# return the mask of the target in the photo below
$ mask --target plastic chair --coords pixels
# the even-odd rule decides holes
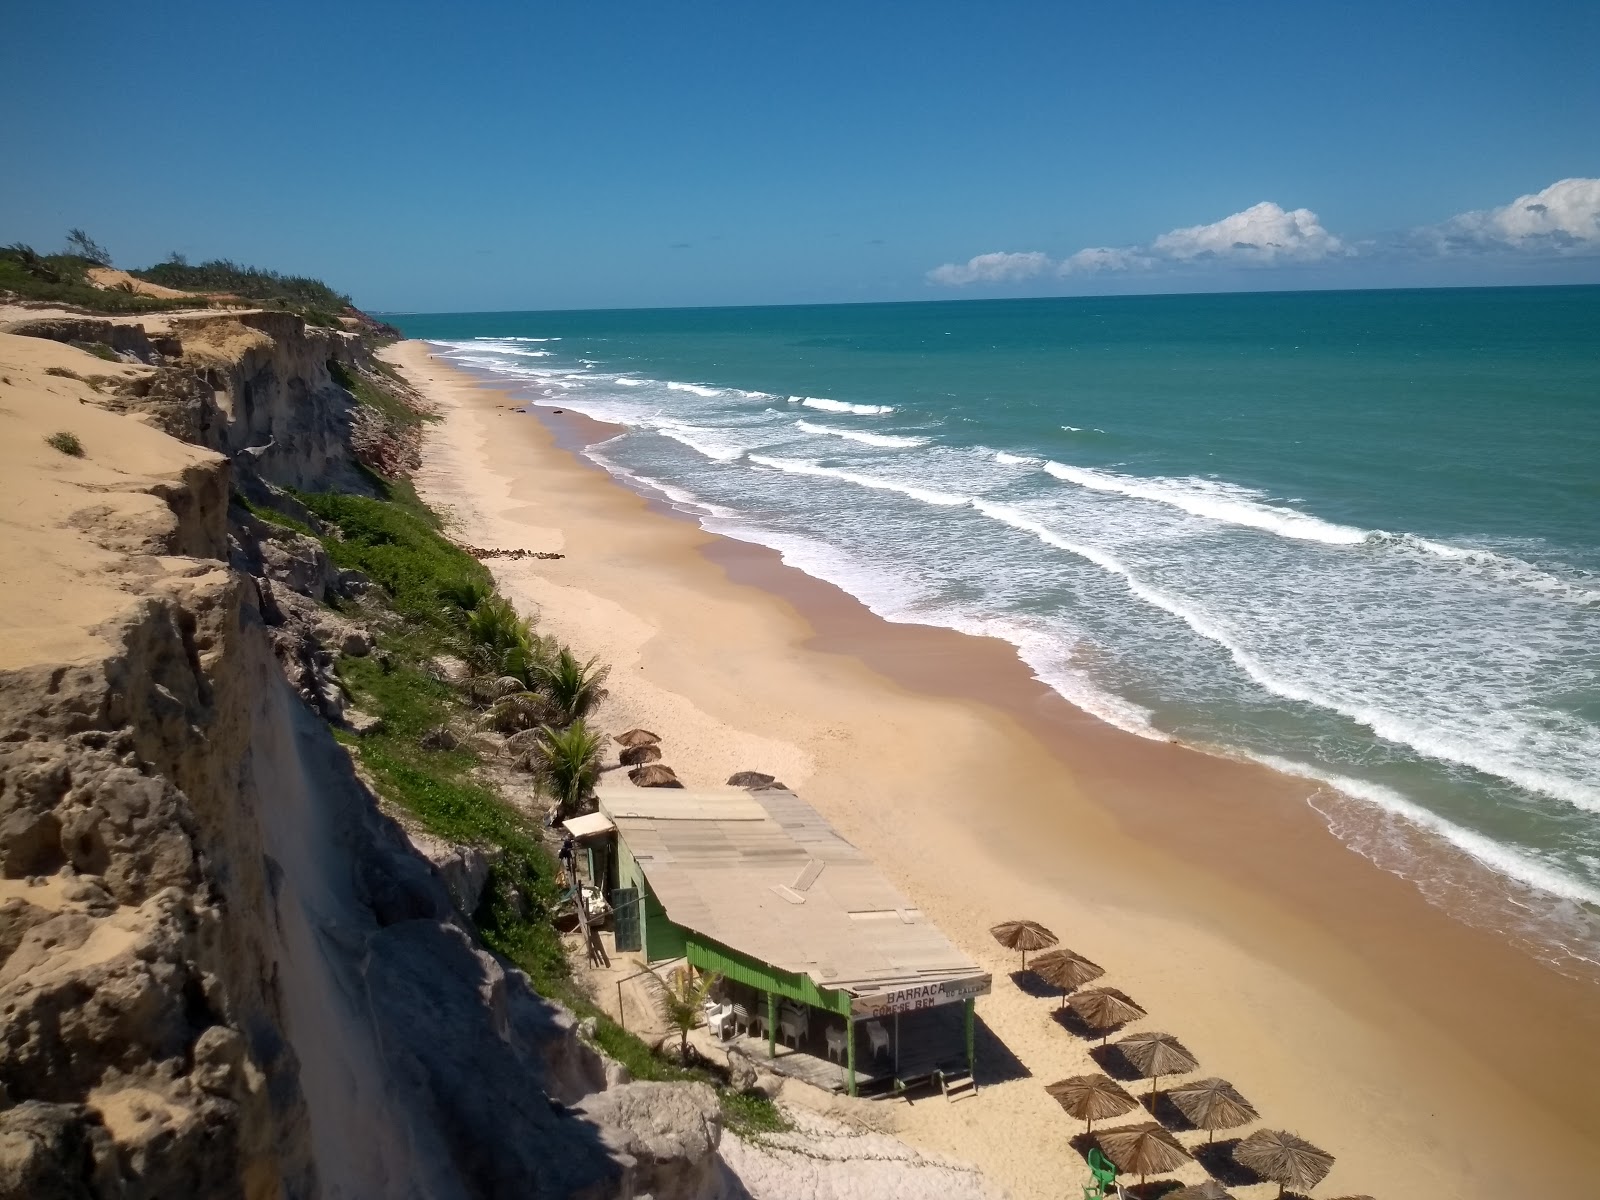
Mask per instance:
[[[1095,1147],[1090,1150],[1086,1160],[1094,1178],[1094,1182],[1084,1187],[1084,1200],[1104,1200],[1108,1195],[1108,1189],[1114,1186],[1117,1172],[1115,1165],[1107,1158],[1099,1148]]]
[[[886,1029],[880,1021],[867,1021],[865,1027],[874,1060],[881,1054],[889,1055],[891,1048],[890,1037]]]

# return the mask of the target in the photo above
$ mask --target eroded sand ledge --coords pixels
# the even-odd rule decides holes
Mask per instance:
[[[943,631],[884,624],[840,592],[782,566],[771,552],[714,537],[641,499],[568,451],[604,428],[570,414],[535,419],[412,341],[388,352],[447,414],[431,431],[417,485],[473,545],[563,553],[561,561],[491,560],[506,593],[539,609],[544,627],[613,664],[607,725],[643,724],[664,734],[667,759],[691,787],[749,768],[780,775],[868,853],[998,982],[978,1014],[1018,1062],[1011,1080],[984,1088],[977,1103],[900,1106],[900,1135],[918,1146],[972,1162],[1020,1196],[1056,1196],[1083,1171],[1066,1141],[1077,1129],[1044,1094],[1044,1083],[1092,1068],[1083,1046],[1051,1021],[1052,1003],[1023,996],[1005,977],[1017,965],[986,937],[987,925],[1018,914],[1043,919],[1153,1013],[1140,1027],[1169,1029],[1196,1052],[1204,1073],[1230,1077],[1275,1126],[1297,1130],[1340,1156],[1319,1194],[1488,1198],[1539,1190],[1582,1195],[1600,1181],[1600,998],[1486,934],[1461,926],[1425,903],[1408,885],[1347,852],[1302,802],[1309,788],[1267,771],[1129,737],[1082,715],[1032,681],[1006,646]],[[1502,1014],[1538,1010],[1547,1016],[1523,1026]]]

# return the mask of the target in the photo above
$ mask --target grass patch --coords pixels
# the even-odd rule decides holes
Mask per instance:
[[[730,1089],[721,1089],[719,1096],[725,1126],[746,1139],[758,1134],[784,1132],[792,1128],[792,1123],[785,1118],[773,1100],[758,1092],[737,1092]]]
[[[386,500],[335,493],[304,493],[296,497],[321,520],[337,528],[341,537],[323,539],[334,562],[341,568],[362,570],[383,588],[396,610],[404,617],[436,627],[447,626],[455,609],[445,597],[465,580],[489,584],[490,578],[482,564],[441,536],[417,510],[422,509],[420,501]]]
[[[204,298],[174,300],[153,298],[115,289],[100,289],[88,281],[87,270],[95,264],[71,255],[38,255],[25,246],[0,247],[0,292],[8,292],[22,299],[108,313],[152,312],[206,306]]]
[[[60,431],[50,435],[45,438],[46,443],[61,453],[74,457],[83,457],[85,453],[81,442],[77,436],[70,432]]]
[[[359,403],[380,412],[390,423],[403,428],[414,427],[431,418],[415,410],[398,396],[377,385],[360,373],[352,370],[336,360],[329,360],[327,366],[331,376],[343,387],[354,395]]]
[[[310,537],[317,538],[316,532],[300,521],[274,508],[253,503],[243,496],[236,493],[233,499],[254,517],[268,524]]]
[[[163,286],[193,292],[227,293],[248,300],[280,303],[285,306],[325,315],[338,312],[351,304],[350,298],[314,278],[281,274],[275,271],[242,265],[225,259],[218,259],[194,265],[175,259],[149,268],[129,272],[137,278]]]
[[[109,346],[103,343],[78,340],[73,340],[69,344],[107,362],[119,363],[122,361],[115,351]]]

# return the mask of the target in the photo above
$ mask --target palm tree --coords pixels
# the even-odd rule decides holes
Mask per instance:
[[[444,618],[454,623],[459,623],[493,595],[492,585],[480,579],[464,575],[453,580],[449,580],[439,586],[438,590],[441,600],[445,601]]]
[[[590,730],[580,719],[564,730],[545,725],[530,754],[530,765],[539,785],[557,800],[564,815],[576,811],[581,802],[592,790],[599,777],[602,742],[601,736]]]
[[[680,1060],[686,1064],[688,1060],[687,1036],[702,1020],[704,1003],[713,988],[721,982],[721,976],[714,973],[696,972],[692,966],[686,965],[675,969],[657,990],[657,1007],[665,1023],[680,1034]]]
[[[508,676],[493,681],[489,689],[481,689],[483,694],[498,692],[490,705],[486,720],[490,727],[500,732],[510,734],[544,726],[560,725],[563,713],[545,693],[525,689],[515,677]]]
[[[597,667],[597,657],[580,664],[569,648],[563,647],[554,657],[534,666],[535,684],[551,700],[562,715],[562,724],[568,724],[583,719],[597,706],[606,693],[602,685],[609,673],[609,667]]]

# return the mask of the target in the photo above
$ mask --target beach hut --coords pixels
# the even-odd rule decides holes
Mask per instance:
[[[1196,1069],[1198,1060],[1171,1034],[1150,1031],[1132,1034],[1116,1043],[1117,1047],[1139,1072],[1141,1076],[1153,1080],[1150,1095],[1153,1108],[1160,1076],[1180,1074]]]
[[[1171,1133],[1157,1123],[1150,1122],[1101,1131],[1094,1137],[1103,1152],[1121,1172],[1137,1175],[1141,1189],[1148,1176],[1174,1170],[1193,1159]]]
[[[1057,944],[1059,940],[1055,934],[1037,922],[1029,920],[1016,920],[1003,922],[992,927],[990,931],[998,943],[1008,949],[1022,951],[1022,968],[1027,969],[1027,952],[1047,949]]]
[[[1053,949],[1035,958],[1032,972],[1043,981],[1062,990],[1062,1005],[1065,1005],[1067,993],[1102,976],[1104,972],[1103,968],[1067,949]]]
[[[612,908],[637,913],[637,925],[617,934],[618,950],[638,950],[649,964],[677,958],[724,978],[730,1004],[744,1008],[744,1028],[762,1027],[771,1069],[854,1095],[865,1085],[895,1092],[925,1080],[953,1089],[971,1085],[976,1035],[974,1000],[992,989],[992,977],[958,949],[857,850],[794,793],[770,788],[753,791],[736,788],[651,791],[609,784],[596,790],[600,809],[616,826],[617,884]]]
[[[1292,1187],[1299,1193],[1307,1193],[1328,1174],[1335,1161],[1335,1157],[1292,1133],[1279,1130],[1259,1130],[1239,1143],[1232,1152],[1235,1161],[1261,1176],[1279,1185],[1279,1197],[1283,1195],[1285,1187]]]
[[[1227,1080],[1213,1077],[1179,1085],[1169,1091],[1168,1096],[1174,1105],[1194,1126],[1208,1132],[1208,1142],[1214,1140],[1215,1131],[1237,1128],[1259,1118],[1258,1112]]]
[[[1145,1011],[1121,991],[1111,988],[1100,988],[1077,993],[1068,999],[1067,1004],[1077,1016],[1093,1029],[1101,1033],[1102,1045],[1113,1031],[1128,1022],[1147,1015]]]
[[[661,739],[659,735],[641,728],[635,728],[613,736],[614,740],[623,746],[631,748],[642,745],[658,743]]]
[[[1138,1101],[1105,1074],[1070,1077],[1048,1085],[1045,1090],[1070,1115],[1087,1123],[1087,1128],[1092,1131],[1094,1121],[1123,1115],[1138,1106]]]

